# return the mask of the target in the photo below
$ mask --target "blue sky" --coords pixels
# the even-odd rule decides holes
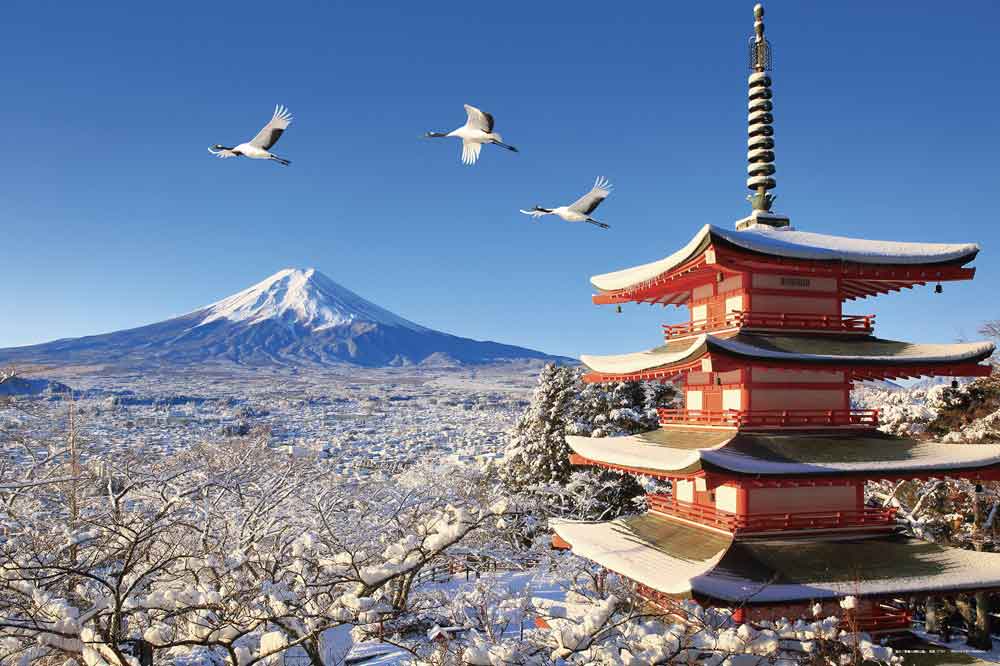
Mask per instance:
[[[5,2],[0,77],[5,156],[0,162],[0,223],[5,278],[0,293],[0,347],[103,332],[158,321],[224,297],[286,266],[313,267],[386,308],[433,328],[566,354],[625,352],[656,345],[660,322],[677,320],[683,312],[631,305],[622,315],[591,305],[588,276],[660,258],[684,244],[703,223],[728,225],[745,214],[746,39],[752,30],[752,2],[674,3],[520,2],[490,3],[51,3]],[[767,33],[773,45],[778,205],[801,230],[876,238],[982,243],[976,281],[847,304],[847,313],[878,313],[879,335],[944,342],[973,335],[982,319],[1000,317],[1000,229],[997,224],[1000,139],[1000,88],[995,84],[1000,7],[994,2],[795,2],[767,2]],[[464,101],[495,113],[499,132],[522,153],[486,149],[477,167],[460,165],[458,141],[420,141],[424,130],[450,130],[464,122]],[[206,146],[250,139],[279,102],[290,106],[296,120],[276,148],[294,164],[212,159]],[[574,201],[601,174],[617,187],[599,211],[611,230],[522,217],[517,208]]]

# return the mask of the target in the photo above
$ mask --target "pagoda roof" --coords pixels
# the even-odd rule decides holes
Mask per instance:
[[[567,435],[566,440],[571,449],[588,463],[628,469],[655,475],[691,475],[703,472],[776,477],[799,476],[854,476],[960,474],[989,468],[1000,471],[1000,444],[951,444],[916,440],[868,430],[857,432],[764,432],[671,428],[628,436],[597,438]]]
[[[631,375],[675,366],[682,367],[710,352],[720,352],[725,355],[769,362],[782,362],[794,365],[809,364],[845,366],[919,365],[969,362],[976,363],[990,356],[996,346],[989,342],[938,344],[926,344],[887,340],[868,335],[779,335],[763,333],[730,332],[715,335],[709,334],[671,341],[665,345],[645,351],[620,355],[583,355],[579,358],[591,370],[602,375]]]
[[[712,225],[704,225],[683,248],[663,259],[618,271],[593,276],[590,283],[602,293],[633,289],[682,266],[701,253],[712,244],[733,246],[754,253],[787,259],[814,261],[833,261],[863,264],[917,266],[922,265],[951,264],[962,265],[973,260],[981,248],[975,243],[954,244],[926,243],[871,240],[836,236],[795,230],[791,227],[774,227],[759,225],[742,230],[731,230]]]
[[[809,601],[848,595],[874,596],[1000,588],[1000,554],[958,549],[895,534],[871,536],[847,535],[801,538],[773,537],[738,540],[653,513],[602,523],[557,520],[549,521],[558,536],[571,545],[573,552],[663,594],[679,596],[699,596],[727,602],[757,604]]]

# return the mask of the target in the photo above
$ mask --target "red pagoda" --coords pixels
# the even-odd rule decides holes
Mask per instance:
[[[891,611],[893,600],[1000,588],[1000,554],[959,550],[901,535],[892,509],[867,506],[863,495],[866,481],[941,478],[1000,480],[1000,446],[943,444],[887,435],[877,430],[877,411],[851,409],[851,385],[858,381],[926,376],[984,376],[992,343],[920,344],[875,338],[874,315],[848,315],[841,309],[845,302],[924,284],[973,279],[978,245],[873,241],[794,230],[787,217],[771,212],[775,179],[769,44],[764,36],[763,7],[755,6],[755,34],[750,39],[748,175],[752,213],[730,230],[706,224],[683,248],[661,260],[591,278],[597,304],[643,303],[686,306],[691,316],[687,324],[663,326],[664,344],[648,351],[614,356],[582,356],[589,382],[674,381],[683,389],[684,409],[660,409],[660,429],[640,435],[607,438],[567,437],[574,464],[617,470],[670,482],[670,493],[647,495],[649,513],[604,523],[555,521],[555,543],[631,580],[652,601],[689,596],[710,605],[736,608],[737,620],[804,616],[815,602],[833,615],[840,597],[858,597],[857,619],[865,630],[891,630],[910,626],[906,610]]]

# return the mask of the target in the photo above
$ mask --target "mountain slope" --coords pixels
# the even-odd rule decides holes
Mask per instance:
[[[346,363],[369,366],[463,363],[477,364],[519,359],[566,360],[529,349],[487,341],[477,341],[432,330],[403,318],[360,297],[314,269],[285,269],[241,292],[190,313],[148,326],[81,338],[65,339],[27,347],[0,349],[0,362],[92,363],[141,366],[160,365],[189,365],[216,362],[230,362],[245,365],[330,365]]]

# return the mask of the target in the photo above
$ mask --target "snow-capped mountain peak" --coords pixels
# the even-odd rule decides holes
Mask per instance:
[[[277,321],[315,331],[338,327],[347,327],[357,322],[388,325],[423,331],[427,329],[378,306],[340,285],[313,268],[287,268],[242,291],[199,310],[201,319],[197,325],[201,326],[221,320],[252,325],[268,321]]]
[[[361,366],[382,366],[480,364],[519,360],[560,361],[568,360],[512,345],[470,339],[430,329],[403,318],[355,294],[314,269],[284,269],[250,287],[210,305],[170,319],[131,329],[75,339],[63,339],[28,347],[0,350],[0,367],[6,363],[113,364],[124,367],[185,367],[232,362],[244,366],[334,366],[346,363]]]

